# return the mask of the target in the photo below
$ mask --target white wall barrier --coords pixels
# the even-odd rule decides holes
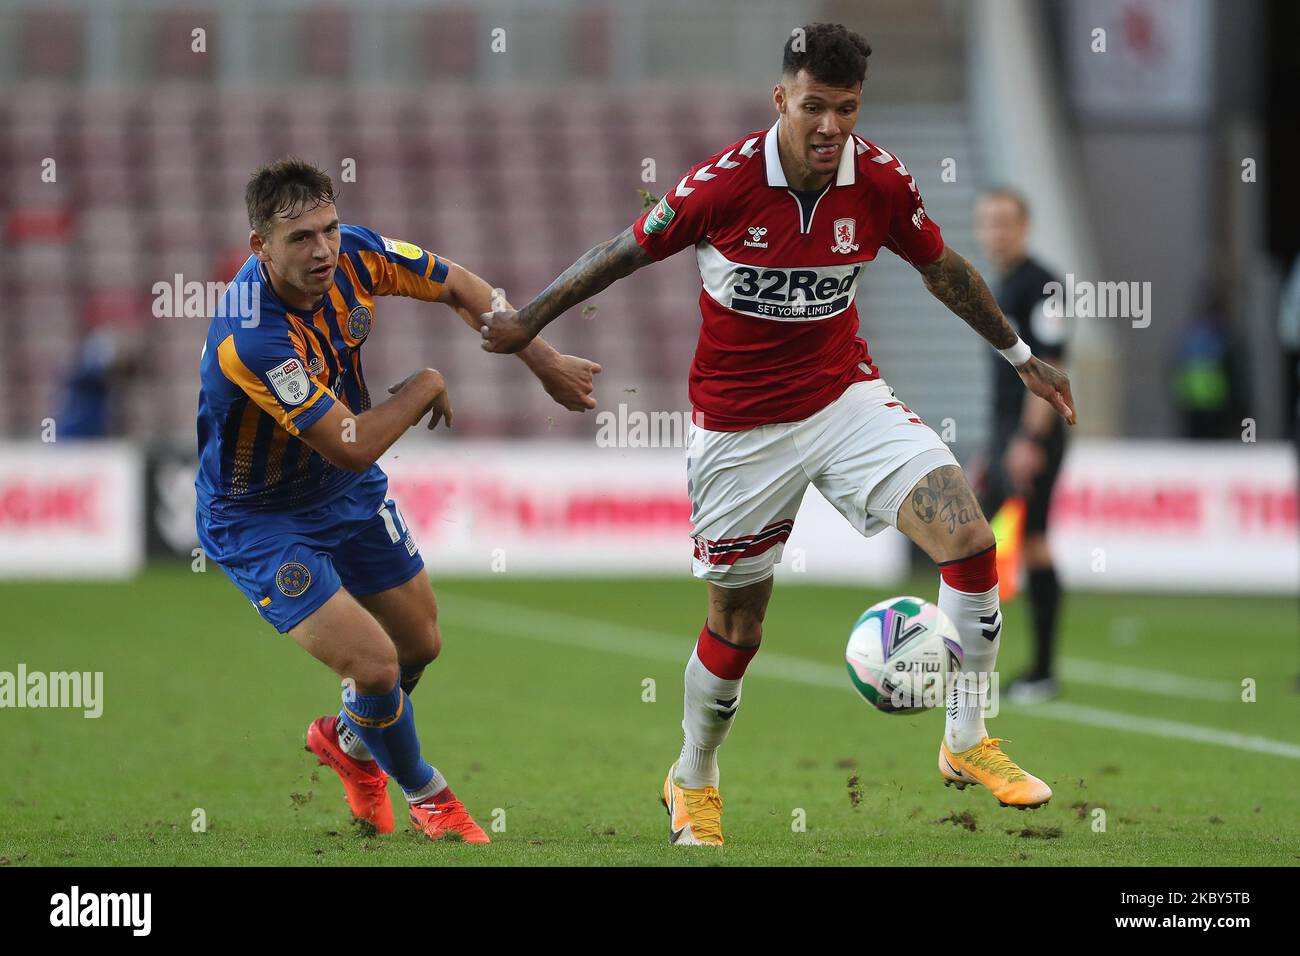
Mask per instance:
[[[412,438],[402,442],[381,462],[391,477],[391,492],[436,575],[535,575],[690,574],[689,510],[683,449],[605,449],[579,442],[440,442]],[[1285,444],[1079,441],[1069,451],[1053,508],[1050,539],[1063,580],[1073,590],[1168,590],[1295,594],[1300,584],[1300,500],[1294,452]],[[0,577],[128,577],[142,566],[146,521],[156,548],[190,559],[193,524],[192,461],[159,455],[150,471],[149,514],[143,507],[146,486],[140,450],[118,444],[0,443]],[[907,545],[893,530],[862,540],[815,490],[809,490],[778,574],[784,582],[835,582],[882,586],[899,582],[907,570]]]
[[[141,507],[143,487],[142,456],[134,446],[116,443],[24,443],[0,442],[0,577],[70,577],[125,578],[135,574],[143,563],[145,526]]]
[[[598,575],[648,573],[690,575],[692,547],[684,449],[602,449],[586,443],[465,443],[414,450],[411,442],[381,463],[390,476],[390,491],[413,530],[427,564],[436,575],[496,573]],[[907,542],[892,530],[868,540],[861,538],[815,489],[809,489],[778,572],[784,579],[881,585],[898,582],[907,571]]]
[[[1297,517],[1299,492],[1294,449],[1284,443],[1079,441],[1069,450],[1049,521],[1051,546],[1064,584],[1071,589],[1213,591],[1296,594],[1300,586],[1300,522]]]

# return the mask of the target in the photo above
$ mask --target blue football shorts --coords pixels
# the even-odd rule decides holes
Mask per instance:
[[[217,563],[265,618],[283,634],[291,630],[316,611],[342,587],[356,597],[377,593],[405,584],[425,569],[412,535],[394,501],[387,497],[389,479],[377,468],[331,501],[313,509],[295,513],[254,512],[219,516],[198,508],[197,531],[206,556]]]

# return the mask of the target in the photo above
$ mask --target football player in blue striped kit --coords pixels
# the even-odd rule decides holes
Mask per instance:
[[[339,223],[330,176],[304,161],[289,158],[255,171],[246,191],[252,255],[236,276],[212,320],[201,360],[198,429],[197,526],[202,546],[267,620],[344,679],[342,712],[319,718],[308,727],[307,747],[340,775],[353,815],[388,833],[395,827],[386,782],[394,776],[406,796],[411,826],[434,840],[452,832],[467,842],[490,842],[437,770],[422,757],[409,694],[442,645],[435,600],[421,557],[376,460],[407,430],[429,416],[429,429],[454,416],[447,385],[439,371],[424,367],[389,389],[390,398],[373,407],[361,366],[360,350],[373,331],[378,297],[397,295],[448,305],[475,331],[494,307],[492,286],[472,273],[411,243],[385,238],[366,228]],[[522,358],[556,402],[575,412],[594,407],[593,378],[600,366],[537,341]]]

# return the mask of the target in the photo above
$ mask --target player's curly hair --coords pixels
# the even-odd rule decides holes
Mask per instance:
[[[867,60],[873,50],[862,36],[842,25],[819,22],[806,25],[792,32],[784,47],[782,68],[784,75],[792,76],[805,69],[813,79],[820,83],[837,88],[850,88],[865,81]]]
[[[292,217],[318,205],[335,202],[337,194],[329,175],[318,167],[298,157],[288,156],[255,170],[247,185],[245,198],[250,227],[263,236],[269,236],[277,215]]]

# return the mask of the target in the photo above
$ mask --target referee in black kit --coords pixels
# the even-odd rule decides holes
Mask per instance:
[[[992,435],[979,500],[986,516],[991,519],[1007,498],[1018,494],[1025,502],[1024,536],[1022,557],[1027,571],[1034,637],[1034,656],[1031,668],[1005,688],[1010,701],[1029,704],[1057,696],[1054,650],[1061,591],[1047,542],[1047,521],[1051,497],[1066,446],[1065,423],[1049,404],[1026,390],[1013,366],[995,354]],[[997,271],[994,293],[1004,314],[1034,355],[1065,371],[1066,320],[1044,308],[1048,284],[1057,279],[1028,254],[1029,210],[1023,197],[1011,189],[999,188],[982,193],[976,208],[977,240]]]

